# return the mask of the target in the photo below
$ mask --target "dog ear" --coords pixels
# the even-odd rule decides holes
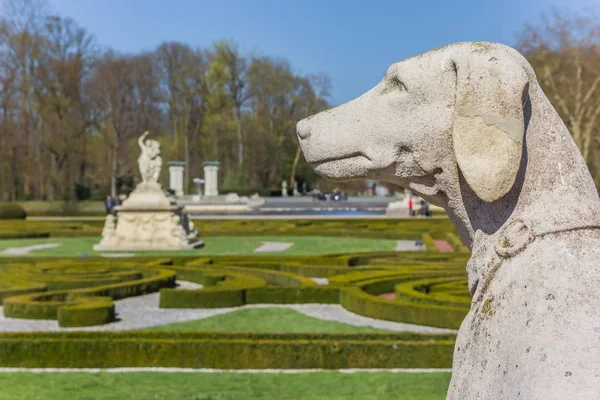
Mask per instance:
[[[476,195],[486,202],[492,202],[506,195],[513,185],[520,166],[525,130],[524,114],[523,109],[528,98],[528,77],[522,66],[508,53],[501,51],[474,51],[466,54],[456,55],[444,63],[444,68],[454,69],[456,76],[455,110],[453,120],[453,143],[455,156],[459,167],[466,181]]]

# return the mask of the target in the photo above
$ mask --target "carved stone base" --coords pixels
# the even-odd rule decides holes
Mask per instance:
[[[199,240],[195,229],[187,213],[183,212],[181,207],[171,205],[158,184],[143,183],[139,185],[122,206],[115,207],[117,218],[111,215],[107,216],[100,243],[94,246],[95,251],[141,251],[164,250],[183,250],[203,247],[204,243]]]

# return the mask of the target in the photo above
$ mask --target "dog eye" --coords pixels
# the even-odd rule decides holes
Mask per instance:
[[[396,89],[402,91],[407,91],[407,89],[405,85],[397,76],[394,76],[390,78],[390,86],[391,86]]]

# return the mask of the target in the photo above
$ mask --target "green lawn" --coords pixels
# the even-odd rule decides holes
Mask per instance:
[[[160,251],[146,252],[135,252],[136,255],[149,255],[162,256],[175,254],[180,256],[187,255],[209,256],[228,255],[274,254],[297,255],[315,255],[326,254],[385,251],[393,251],[396,243],[394,240],[382,239],[306,236],[247,236],[243,237],[229,236],[227,237],[208,237],[202,238],[206,245],[202,249],[171,252]],[[100,238],[90,237],[80,238],[53,238],[31,239],[16,239],[0,240],[0,251],[10,247],[23,247],[46,243],[61,243],[60,247],[33,251],[28,255],[37,256],[49,256],[72,257],[80,256],[84,254],[97,255],[93,250],[93,246],[99,242]],[[294,243],[295,244],[283,252],[275,253],[254,253],[253,251],[265,241]],[[0,252],[0,256],[7,255]]]
[[[351,400],[444,400],[451,373],[390,373],[386,372],[346,374],[334,372],[286,374],[186,373],[94,373],[8,373],[0,374],[0,399],[5,400],[99,400],[242,400]]]
[[[191,331],[195,330],[210,331],[251,332],[278,333],[342,333],[383,332],[387,331],[370,327],[360,327],[332,321],[325,321],[310,317],[291,309],[279,308],[257,308],[255,309],[244,309],[199,320],[163,325],[145,329],[154,331],[159,330],[168,330]]]

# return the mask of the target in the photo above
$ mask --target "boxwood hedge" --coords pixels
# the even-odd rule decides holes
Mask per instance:
[[[197,332],[181,333],[173,332],[60,332],[56,333],[36,333],[0,334],[0,367],[51,368],[160,367],[236,369],[310,369],[314,368],[331,369],[356,368],[451,368],[454,342],[454,335],[381,334],[264,334],[215,332],[211,333]]]
[[[35,318],[52,316],[64,325],[86,325],[95,321],[114,319],[113,299],[142,294],[161,289],[160,306],[166,308],[205,308],[228,307],[262,303],[269,304],[313,303],[339,304],[349,310],[366,316],[416,324],[456,328],[468,310],[469,301],[464,267],[468,254],[447,220],[296,220],[292,221],[204,221],[200,224],[206,233],[267,234],[283,233],[398,238],[407,233],[420,235],[425,242],[441,239],[447,239],[458,252],[445,254],[434,252],[396,252],[303,256],[268,255],[197,257],[174,256],[169,258],[139,257],[123,262],[90,257],[84,261],[71,259],[61,260],[50,257],[30,259],[18,258],[0,260],[0,301],[4,301],[6,316]],[[72,231],[69,235],[84,235],[102,227],[93,222],[66,223],[60,230]],[[150,272],[169,271],[171,278],[153,287],[147,280]],[[173,289],[175,278],[203,284],[204,288],[196,290]],[[57,233],[55,225],[41,222],[38,228]],[[312,278],[329,278],[329,285],[317,285]],[[17,221],[12,230],[27,226],[28,221]],[[131,289],[131,282],[143,282],[135,289]],[[87,314],[90,320],[75,316]]]
[[[43,291],[4,298],[3,307],[5,316],[12,318],[39,319],[57,319],[60,327],[98,325],[113,321],[115,316],[113,300],[155,292],[164,287],[173,287],[175,283],[175,272],[168,270],[142,270],[134,274],[127,271],[123,274],[117,273],[117,283],[105,284],[104,280],[97,286],[91,283],[92,287],[67,290]],[[118,281],[129,278],[123,282]]]
[[[0,220],[5,219],[17,220],[21,219],[25,219],[27,216],[25,209],[16,203],[10,203],[0,202]]]

